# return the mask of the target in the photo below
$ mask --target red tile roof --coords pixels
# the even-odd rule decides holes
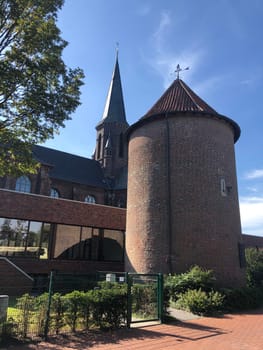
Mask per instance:
[[[197,95],[180,79],[176,79],[149,111],[143,116],[145,117],[156,114],[170,112],[181,112],[194,111],[205,112],[214,114],[218,113]]]

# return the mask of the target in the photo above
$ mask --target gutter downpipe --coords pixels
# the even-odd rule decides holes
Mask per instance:
[[[165,114],[166,130],[166,156],[165,154],[166,159],[167,179],[167,199],[168,229],[167,237],[168,239],[168,255],[166,259],[167,264],[169,273],[172,273],[172,227],[171,206],[171,182],[170,161],[170,130],[168,116],[166,112]]]

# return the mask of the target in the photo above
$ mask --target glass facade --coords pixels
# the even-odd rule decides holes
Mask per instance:
[[[97,228],[45,223],[41,222],[14,219],[0,218],[0,256],[15,257],[28,257],[42,259],[88,260],[99,261],[123,261],[124,255],[124,231]]]
[[[48,258],[48,240],[50,235],[51,225],[46,223],[14,219],[0,218],[0,255],[5,256],[24,256],[40,258]]]

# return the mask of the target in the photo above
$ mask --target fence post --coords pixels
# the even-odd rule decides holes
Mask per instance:
[[[161,323],[163,323],[163,274],[159,273],[158,276],[158,317]]]
[[[132,313],[132,300],[131,291],[132,279],[130,277],[128,272],[126,272],[126,276],[127,290],[127,328],[130,328]]]
[[[54,271],[51,271],[50,274],[49,286],[48,297],[48,305],[47,309],[45,322],[44,335],[45,340],[47,340],[48,333],[49,329],[50,313],[51,302],[52,298],[53,286],[53,281]]]

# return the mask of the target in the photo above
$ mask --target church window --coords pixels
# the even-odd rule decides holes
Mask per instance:
[[[84,200],[86,203],[90,203],[95,204],[96,202],[96,200],[94,196],[90,195],[86,196]]]
[[[59,198],[60,196],[58,190],[54,188],[51,188],[50,195],[52,198]]]
[[[31,193],[31,183],[30,179],[26,176],[20,176],[16,181],[16,185],[15,190],[19,192]]]

